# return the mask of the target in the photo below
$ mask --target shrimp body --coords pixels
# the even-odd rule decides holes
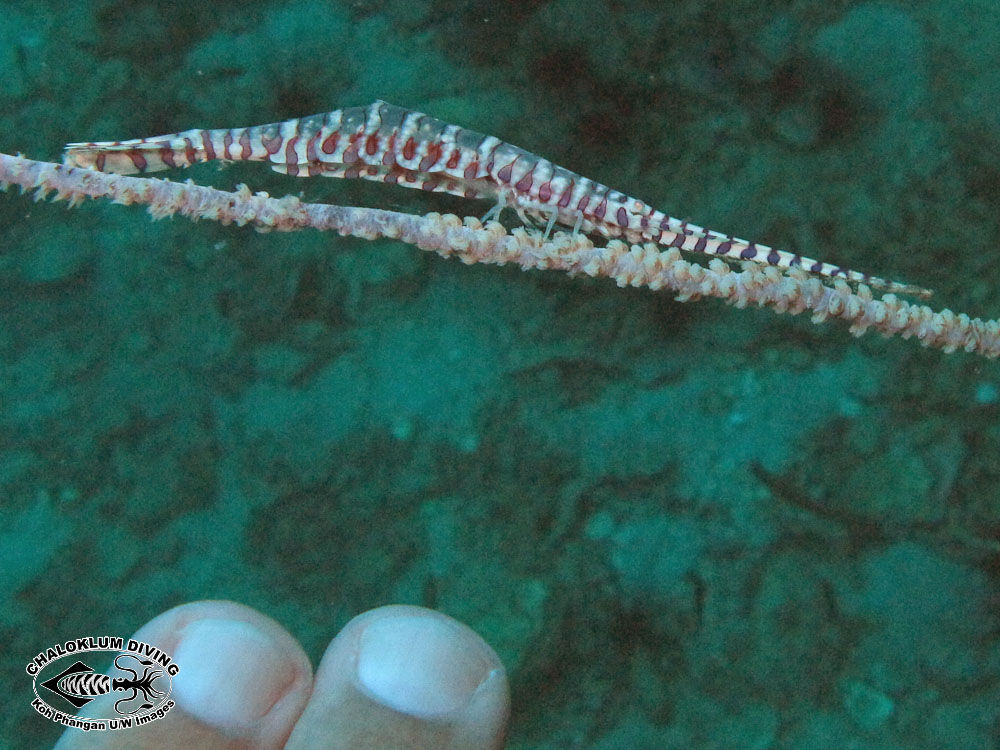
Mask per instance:
[[[635,243],[648,242],[735,261],[748,261],[784,268],[800,268],[817,276],[863,284],[897,293],[929,297],[931,291],[724,234],[673,217],[640,200],[598,183],[502,140],[379,100],[366,107],[355,107],[263,125],[231,129],[195,129],[169,135],[121,141],[72,143],[66,146],[65,161],[70,165],[123,174],[147,173],[213,160],[266,162],[273,170],[290,175],[359,178],[475,199],[486,199],[515,210],[523,221],[547,225],[548,232],[554,225]]]

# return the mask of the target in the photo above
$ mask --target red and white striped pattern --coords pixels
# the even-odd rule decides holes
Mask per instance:
[[[929,291],[733,237],[671,217],[649,205],[561,167],[534,154],[490,136],[443,122],[425,114],[378,101],[367,107],[354,107],[277,123],[235,129],[191,130],[162,136],[121,141],[72,143],[66,146],[65,161],[70,165],[123,174],[152,172],[216,159],[267,162],[274,170],[291,175],[360,178],[470,198],[489,199],[515,210],[524,219],[633,242],[653,241],[661,245],[733,260],[747,260],[783,268],[800,268],[823,277],[841,278],[894,292],[930,296]]]

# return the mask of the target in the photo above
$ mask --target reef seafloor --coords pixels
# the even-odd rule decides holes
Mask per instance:
[[[46,646],[84,635],[128,635],[165,608],[200,598],[237,599],[274,617],[301,640],[314,663],[335,631],[358,612],[393,601],[426,605],[465,621],[495,647],[511,674],[511,748],[996,748],[1000,731],[1000,482],[999,363],[795,318],[539,271],[461,265],[392,241],[366,242],[313,231],[274,233],[175,218],[153,222],[143,209],[91,202],[72,210],[9,190],[0,201],[0,738],[10,748],[49,746],[60,728],[35,713],[25,663]],[[0,151],[59,161],[63,143],[265,123],[384,99],[506,140],[687,220],[935,290],[935,306],[1000,318],[1000,67],[1000,7],[992,2],[740,2],[481,1],[69,3],[11,0],[0,17]],[[260,165],[204,165],[164,176],[326,202],[483,216],[490,204],[359,181],[281,176]]]

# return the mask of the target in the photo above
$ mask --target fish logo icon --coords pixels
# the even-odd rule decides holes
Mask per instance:
[[[166,675],[166,670],[155,668],[155,662],[141,659],[132,654],[121,654],[114,659],[116,669],[131,673],[132,678],[113,678],[105,674],[99,674],[82,661],[78,661],[55,676],[41,683],[41,686],[58,695],[77,708],[81,708],[95,698],[116,691],[130,691],[130,695],[115,701],[115,711],[123,715],[131,715],[154,707],[156,701],[164,696],[164,692],[153,687],[153,682]],[[125,658],[133,660],[143,669],[141,678],[137,670],[124,665]],[[143,700],[137,707],[121,709],[120,705],[134,702],[142,694]]]
[[[175,705],[171,697],[172,679],[179,671],[179,667],[170,656],[155,646],[135,640],[112,637],[86,637],[57,644],[37,654],[26,666],[26,672],[33,678],[35,697],[31,705],[39,714],[64,726],[99,731],[115,731],[139,726],[164,717]],[[88,708],[86,716],[80,714],[81,709],[102,696],[107,698]],[[108,659],[113,667],[105,673],[90,665],[102,666]]]

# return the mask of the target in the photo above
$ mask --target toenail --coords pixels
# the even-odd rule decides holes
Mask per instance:
[[[425,719],[445,718],[466,706],[479,686],[488,678],[495,666],[482,644],[473,641],[454,624],[437,618],[422,616],[394,616],[376,620],[367,625],[360,637],[357,671],[359,683],[371,698],[399,712]]]
[[[293,666],[270,637],[249,623],[219,619],[202,619],[189,623],[181,633],[181,639],[172,656],[180,669],[174,681],[173,695],[181,709],[212,727],[230,731],[251,728],[288,690],[295,677]]]

